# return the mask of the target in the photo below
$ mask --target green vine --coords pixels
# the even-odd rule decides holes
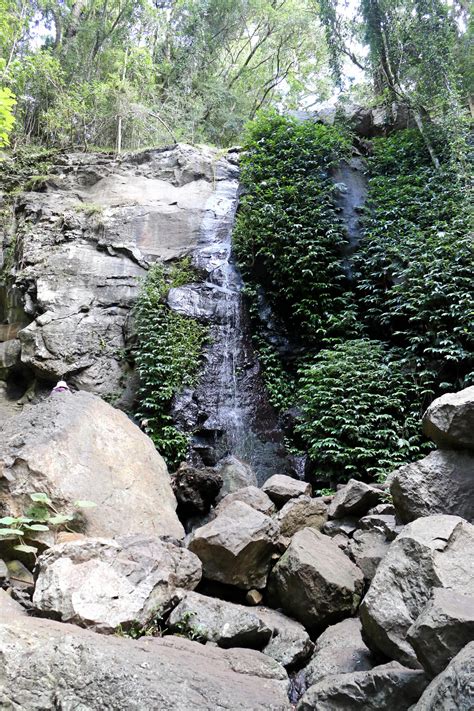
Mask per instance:
[[[134,312],[137,336],[137,344],[134,355],[140,382],[136,415],[140,419],[145,430],[170,467],[176,467],[186,456],[190,437],[174,426],[170,412],[173,396],[186,387],[194,385],[199,369],[201,352],[207,337],[207,328],[193,319],[172,311],[165,301],[170,288],[178,287],[196,280],[196,275],[191,267],[189,259],[185,259],[167,271],[162,264],[154,264],[149,272],[141,290]]]

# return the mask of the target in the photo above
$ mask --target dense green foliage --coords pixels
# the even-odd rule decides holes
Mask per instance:
[[[428,445],[422,440],[420,422],[422,411],[434,397],[447,389],[457,389],[468,383],[473,329],[472,249],[464,184],[447,158],[440,169],[434,169],[423,136],[409,129],[375,141],[368,163],[371,176],[363,224],[363,237],[352,259],[352,279],[346,275],[344,249],[346,242],[328,169],[347,152],[349,139],[345,131],[308,122],[303,124],[273,114],[260,117],[249,129],[241,174],[246,190],[238,218],[235,249],[248,285],[247,289],[263,373],[272,402],[279,411],[298,406],[303,418],[296,428],[295,444],[309,452],[319,478],[333,481],[355,476],[369,478],[387,473],[399,463],[419,457]],[[290,357],[282,358],[266,338],[265,325],[258,320],[258,298],[264,293],[294,346]],[[443,156],[443,141],[432,139],[439,155]]]
[[[174,139],[227,145],[237,138],[244,122],[260,108],[275,102],[293,108],[306,93],[316,97],[327,96],[331,81],[325,68],[326,48],[314,0],[107,0],[0,0],[0,86],[9,87],[17,98],[16,114],[16,140],[32,139],[50,144],[132,148],[169,143]]]
[[[185,458],[188,447],[188,437],[174,426],[170,414],[170,408],[173,396],[187,386],[193,385],[199,369],[201,351],[207,335],[207,329],[196,321],[169,309],[165,299],[170,288],[177,287],[193,281],[196,277],[187,259],[171,267],[168,273],[161,264],[154,265],[150,270],[141,290],[134,313],[136,323],[137,343],[134,354],[135,361],[140,380],[137,415],[147,433],[170,466],[175,466]]]
[[[373,154],[369,162],[371,174],[365,224],[365,236],[356,255],[360,310],[369,333],[386,340],[399,349],[399,358],[416,374],[421,406],[442,390],[467,384],[472,360],[474,328],[474,302],[472,276],[473,253],[472,236],[472,217],[469,213],[469,198],[449,163],[439,170],[434,170],[420,135],[414,131],[404,131],[374,142]]]
[[[410,392],[413,388],[410,375],[401,368],[400,363],[392,360],[380,342],[366,339],[359,339],[337,344],[331,349],[321,351],[300,370],[299,389],[298,396],[304,418],[297,430],[309,447],[308,453],[317,465],[318,476],[332,480],[346,480],[354,476],[366,479],[385,474],[420,452],[419,418],[414,416]]]
[[[240,207],[234,238],[235,249],[244,277],[254,284],[254,288],[263,288],[267,298],[289,327],[296,330],[306,340],[319,345],[329,337],[348,332],[354,325],[354,312],[341,259],[341,251],[347,242],[334,202],[334,184],[329,175],[329,169],[347,153],[350,144],[346,135],[338,129],[308,122],[303,123],[271,113],[260,116],[249,128],[246,138],[246,149],[242,161],[242,181],[246,188]]]

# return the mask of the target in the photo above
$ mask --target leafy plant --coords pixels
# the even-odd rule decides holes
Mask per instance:
[[[136,324],[137,340],[134,356],[140,379],[137,414],[145,430],[170,466],[176,466],[186,457],[190,437],[174,427],[170,411],[173,396],[184,388],[194,385],[199,369],[201,352],[207,337],[207,328],[195,320],[172,311],[166,303],[166,297],[170,288],[181,286],[196,280],[196,275],[191,266],[188,258],[170,268],[169,273],[161,263],[152,266],[144,283],[134,311]]]
[[[7,516],[0,518],[0,537],[16,537],[20,542],[12,547],[19,552],[36,554],[38,549],[33,545],[25,543],[25,538],[28,539],[30,535],[40,532],[47,532],[54,528],[65,526],[74,520],[74,514],[64,514],[59,512],[46,493],[33,493],[29,495],[33,505],[28,509],[26,516]],[[95,507],[96,503],[86,500],[76,500],[73,505],[78,509]]]
[[[192,619],[196,616],[196,613],[192,611],[184,612],[180,619],[173,625],[174,631],[172,632],[178,636],[184,637],[193,641],[204,642],[208,639],[207,638],[202,627],[192,623]]]
[[[307,445],[310,456],[315,464],[318,478],[341,482],[351,478],[373,478],[420,454],[423,450],[418,417],[413,417],[413,380],[409,373],[403,372],[398,363],[391,361],[381,342],[359,339],[336,345],[331,349],[323,350],[301,368],[298,394],[305,420],[296,427]]]

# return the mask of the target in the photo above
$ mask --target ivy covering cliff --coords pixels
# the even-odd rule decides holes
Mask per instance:
[[[439,394],[471,383],[472,321],[473,294],[471,278],[472,250],[464,184],[447,159],[438,169],[433,166],[427,146],[419,132],[407,130],[373,140],[368,159],[369,180],[368,199],[362,219],[363,235],[348,271],[344,248],[347,241],[336,203],[336,187],[330,177],[330,168],[350,153],[351,139],[347,130],[268,114],[250,124],[242,164],[242,178],[245,188],[236,230],[235,249],[244,275],[255,329],[255,341],[272,401],[281,412],[296,406],[301,414],[292,434],[292,445],[310,454],[317,478],[335,481],[355,476],[366,479],[385,475],[400,463],[417,459],[428,446],[419,433],[422,410]],[[258,316],[258,303],[263,293],[293,345],[291,356],[272,345]]]

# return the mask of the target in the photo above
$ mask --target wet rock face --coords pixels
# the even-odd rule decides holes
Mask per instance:
[[[64,392],[54,394],[43,402],[25,409],[15,417],[8,419],[0,429],[0,502],[4,510],[11,515],[22,515],[31,505],[29,494],[39,492],[48,494],[61,513],[70,513],[74,511],[73,501],[88,500],[96,504],[94,508],[81,509],[84,530],[88,535],[109,537],[136,532],[151,535],[168,534],[181,539],[185,534],[176,514],[176,503],[166,465],[151,441],[126,415],[90,393],[82,392],[73,394]]]
[[[101,711],[112,708],[116,711],[141,711],[145,709],[160,709],[214,711],[218,709],[287,711],[290,707],[287,696],[288,678],[283,667],[267,656],[253,650],[241,649],[225,650],[176,637],[127,639],[112,635],[102,636],[80,628],[45,619],[0,617],[0,655],[2,659],[2,682],[0,690],[0,707],[21,709],[25,711],[35,711],[39,708],[86,709]]]
[[[189,551],[170,542],[138,536],[130,536],[114,540],[90,539],[54,546],[38,559],[39,572],[33,599],[34,608],[44,613],[57,616],[64,622],[70,622],[105,633],[112,633],[118,628],[126,630],[135,623],[143,627],[157,612],[168,609],[179,588],[194,589],[201,579],[201,565],[199,559]]]
[[[198,242],[208,200],[214,189],[214,155],[211,151],[179,145],[168,149],[149,151],[133,158],[88,154],[70,154],[59,158],[44,192],[27,192],[19,198],[16,209],[16,253],[21,255],[11,272],[8,300],[15,298],[18,305],[15,312],[0,314],[13,327],[19,322],[17,338],[21,348],[21,359],[36,375],[47,380],[67,379],[80,388],[102,394],[119,395],[123,388],[123,379],[128,371],[121,354],[130,337],[129,314],[137,295],[139,283],[150,260],[168,260],[191,253]],[[217,182],[234,169],[223,160]]]

